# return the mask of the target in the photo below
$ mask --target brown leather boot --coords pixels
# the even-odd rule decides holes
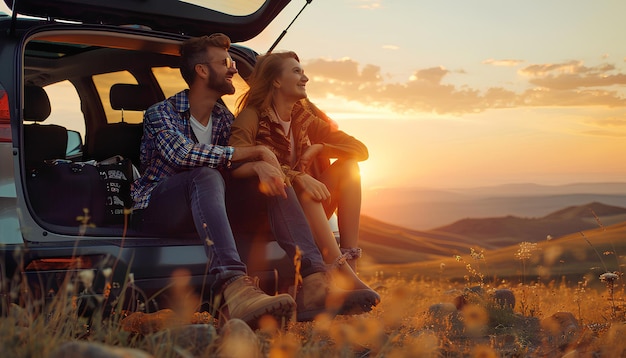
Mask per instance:
[[[332,316],[336,315],[361,314],[369,311],[380,302],[380,296],[373,290],[363,283],[363,288],[357,288],[353,285],[349,288],[342,288],[342,284],[335,282],[338,277],[333,271],[315,273],[303,278],[302,288],[297,294],[296,298],[297,306],[297,321],[310,321],[323,312]],[[346,265],[349,270],[351,269]]]
[[[280,294],[275,296],[271,296],[262,291],[249,276],[242,276],[226,286],[221,297],[220,307],[219,311],[220,317],[220,325],[230,319],[237,318],[242,320],[248,324],[252,329],[258,328],[259,319],[265,316],[271,316],[281,325],[291,319],[296,308],[296,303],[290,295],[286,294]]]
[[[342,255],[338,257],[332,265],[333,270],[329,271],[334,275],[334,282],[340,287],[344,289],[366,289],[373,290],[359,278],[352,264],[356,265],[356,260],[361,257],[361,248],[351,248],[349,249],[341,248]]]
[[[338,309],[327,309],[327,305],[326,301],[328,296],[329,290],[328,278],[325,272],[319,272],[310,275],[303,278],[302,285],[296,293],[297,313],[297,321],[312,321],[318,314],[326,313],[333,316],[337,314]]]
[[[334,290],[341,292],[350,292],[353,294],[347,294],[343,299],[343,303],[338,314],[342,315],[361,314],[369,311],[380,302],[380,295],[360,279],[348,264],[339,260],[329,272]]]

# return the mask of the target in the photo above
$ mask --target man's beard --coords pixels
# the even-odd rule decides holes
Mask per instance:
[[[235,94],[235,88],[232,82],[228,82],[224,77],[220,77],[210,66],[209,68],[209,75],[208,88],[217,91],[223,95],[230,94]]]

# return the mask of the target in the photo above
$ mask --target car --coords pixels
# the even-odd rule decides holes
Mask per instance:
[[[239,74],[234,81],[238,94],[223,99],[232,110],[236,97],[246,88],[246,80],[256,61],[257,51],[238,44],[259,34],[291,0],[241,1],[205,1],[147,0],[136,2],[121,0],[96,1],[92,0],[4,0],[13,13],[0,15],[0,111],[0,292],[4,311],[11,303],[29,300],[49,300],[59,295],[68,282],[77,282],[77,299],[86,315],[93,311],[94,304],[105,298],[110,307],[122,297],[130,309],[156,310],[172,304],[168,291],[173,276],[182,269],[203,302],[210,300],[206,279],[207,261],[203,245],[192,232],[170,237],[157,237],[134,231],[128,227],[129,199],[127,192],[138,163],[144,109],[186,87],[178,70],[178,45],[188,37],[220,32],[228,34],[233,43],[229,53],[237,64]],[[249,231],[244,223],[232,223],[240,252],[251,274],[261,278],[262,288],[269,292],[283,291],[294,278],[293,265],[265,227]]]

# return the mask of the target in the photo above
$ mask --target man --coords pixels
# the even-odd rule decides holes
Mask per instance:
[[[246,274],[246,267],[239,257],[226,213],[224,198],[224,181],[219,170],[228,168],[234,162],[256,158],[277,166],[276,158],[263,147],[235,148],[227,146],[233,116],[227,108],[217,101],[222,95],[235,93],[231,78],[238,71],[228,53],[230,39],[222,33],[188,40],[181,47],[181,73],[190,88],[148,108],[144,117],[144,133],[141,145],[141,177],[133,184],[132,193],[134,204],[133,221],[140,230],[153,233],[170,235],[188,231],[193,227],[205,244],[205,249],[210,263],[209,274],[213,282],[211,288],[222,319],[239,318],[254,326],[259,318],[265,315],[289,319],[295,309],[295,303],[292,297],[286,294],[270,296],[261,291]]]
[[[328,298],[341,298],[343,302],[336,304],[338,310],[351,310],[364,305],[355,295],[344,290],[335,290],[329,295],[328,285],[323,276],[326,270],[320,253],[314,243],[310,230],[293,191],[286,191],[282,171],[275,155],[263,146],[243,147],[227,146],[234,115],[219,101],[222,95],[235,93],[232,78],[237,72],[236,65],[229,55],[230,39],[221,33],[186,40],[181,46],[181,75],[190,87],[149,108],[144,117],[144,133],[141,146],[141,177],[133,183],[132,194],[134,202],[133,221],[138,229],[157,234],[171,235],[188,231],[193,226],[204,244],[209,262],[209,272],[214,302],[222,319],[239,318],[255,328],[261,316],[272,315],[279,321],[291,318],[296,306],[294,299],[288,294],[269,296],[259,289],[246,274],[246,267],[239,256],[226,212],[225,201],[225,185],[220,171],[229,168],[232,163],[253,161],[268,164],[261,166],[250,163],[244,165],[252,170],[258,166],[257,175],[261,182],[281,194],[276,199],[268,202],[268,212],[277,241],[290,257],[295,256],[297,246],[303,253],[300,272],[306,283],[303,287],[298,312],[300,318],[311,319],[313,313],[326,310]]]

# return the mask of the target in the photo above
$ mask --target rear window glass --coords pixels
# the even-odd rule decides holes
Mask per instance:
[[[187,84],[183,79],[180,73],[180,70],[176,68],[166,67],[154,67],[152,71],[160,86],[166,98],[168,98],[182,90],[188,88]]]
[[[143,119],[143,111],[120,110],[116,110],[112,108],[109,95],[110,95],[110,90],[113,85],[119,83],[138,84],[134,76],[129,71],[121,71],[95,75],[92,77],[102,103],[108,123],[117,123],[123,121],[129,123],[141,123]]]
[[[153,73],[157,80],[166,98],[167,98],[175,94],[188,87],[181,75],[179,69],[168,67],[158,67],[153,69]],[[222,97],[223,100],[229,109],[235,114],[236,101],[249,87],[243,78],[239,74],[235,74],[233,78],[233,83],[236,91],[234,95],[226,95]]]
[[[65,127],[66,129],[79,132],[84,139],[85,132],[85,121],[81,109],[81,104],[80,99],[76,90],[72,83],[66,80],[55,84],[47,85],[44,89],[48,95],[51,107],[51,115],[42,123],[47,124],[56,124]]]
[[[224,13],[234,15],[248,15],[253,13],[259,9],[267,0],[180,0],[180,2],[189,3],[211,9]]]

